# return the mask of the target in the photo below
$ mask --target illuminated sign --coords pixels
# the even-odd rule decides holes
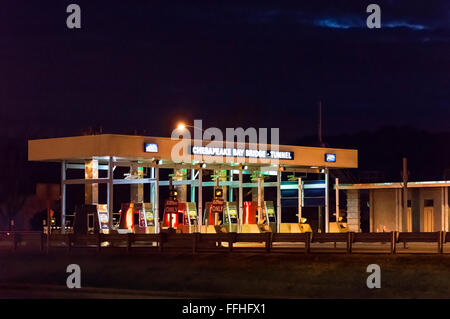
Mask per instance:
[[[166,214],[174,214],[178,213],[178,201],[175,199],[169,199],[165,201],[164,212]]]
[[[158,144],[150,143],[145,143],[144,146],[144,150],[145,152],[156,153],[158,152]]]
[[[266,159],[293,160],[294,158],[294,152],[282,151],[269,150],[245,149],[226,148],[214,147],[193,146],[191,149],[191,154],[196,155],[212,156],[235,157],[257,158]]]
[[[176,199],[177,195],[178,195],[177,190],[173,189],[170,189],[169,192],[169,197],[173,199]]]
[[[223,196],[223,190],[221,188],[217,188],[217,190],[216,188],[214,194],[216,198],[222,198]]]
[[[224,204],[224,200],[221,198],[217,198],[213,199],[211,207],[211,212],[214,213],[221,213],[223,212]]]
[[[325,162],[336,162],[336,154],[332,154],[329,153],[325,154]]]

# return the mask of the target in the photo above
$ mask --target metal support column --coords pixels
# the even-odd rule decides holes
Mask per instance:
[[[441,187],[441,230],[444,231],[448,231],[448,208],[449,210],[448,201],[448,187]]]
[[[155,183],[153,182],[151,183],[150,184],[150,202],[152,203],[153,209],[155,206]],[[152,180],[155,179],[155,169],[156,168],[152,167],[150,169],[150,177]]]
[[[216,183],[216,187],[214,189],[214,193],[216,189],[220,187],[220,183],[219,174],[217,174]],[[214,225],[216,225],[218,221],[219,215],[220,214],[214,214]],[[209,225],[212,222],[208,220]]]
[[[198,231],[201,232],[201,230],[203,222],[203,205],[202,192],[203,184],[202,186],[203,176],[203,171],[200,167],[198,177],[199,178],[198,195],[198,223],[199,227]]]
[[[328,168],[325,168],[325,233],[328,233],[329,231],[329,175]]]
[[[444,204],[445,202],[444,211],[444,217],[445,231],[449,231],[449,194],[448,190],[450,189],[448,187],[444,187],[444,200],[445,198]]]
[[[229,202],[233,202],[233,188],[231,183],[228,189],[229,197]],[[230,182],[233,182],[233,172],[234,171],[230,170],[230,174],[229,179]]]
[[[339,214],[340,216],[339,207],[339,180],[337,177],[335,180],[335,185],[336,207],[336,222],[340,221],[339,220]]]
[[[191,199],[190,197],[190,202],[195,202],[195,186],[193,184],[195,180],[195,169],[191,169],[191,188],[190,195]]]
[[[238,227],[240,231],[241,230],[243,219],[243,173],[241,168],[239,171],[239,223]]]
[[[258,218],[258,223],[262,223],[261,222],[263,216],[262,211],[262,179],[260,176],[258,179],[258,195],[257,200]]]
[[[281,172],[279,169],[277,172],[277,219],[276,217],[277,225],[277,232],[280,232],[281,214]]]
[[[395,189],[396,208],[395,211],[395,229],[396,231],[400,231],[401,219],[402,206],[402,202],[401,189]]]
[[[66,216],[66,183],[65,185],[66,177],[66,162],[64,159],[61,164],[61,232],[65,234]],[[51,225],[49,218],[47,221],[47,226],[49,230]]]
[[[114,173],[113,158],[109,156],[108,165],[108,172],[107,193],[107,199],[108,219],[109,229],[112,230],[113,228],[113,202],[113,185]]]
[[[403,196],[402,223],[401,227],[402,225],[401,231],[408,231],[408,223],[410,222],[408,216],[408,209],[407,205],[408,199],[408,191],[407,186],[408,180],[407,159],[408,158],[403,158],[403,171],[402,175],[403,179]]]
[[[298,180],[298,223],[301,223],[302,215],[302,204],[303,206],[302,199],[303,199],[302,180],[300,177]]]
[[[159,233],[160,231],[160,227],[159,208],[159,167],[156,167],[155,170],[155,184],[154,182],[155,188],[155,192],[154,190],[155,196],[154,212],[155,226],[155,233]]]

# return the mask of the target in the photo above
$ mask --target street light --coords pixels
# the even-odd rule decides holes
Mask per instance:
[[[198,129],[204,132],[205,131],[201,128],[196,126],[188,125],[182,122],[181,122],[177,125],[177,129],[182,130],[186,129],[188,127],[196,129]]]

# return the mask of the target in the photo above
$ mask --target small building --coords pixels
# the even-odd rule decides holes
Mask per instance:
[[[377,183],[351,184],[339,185],[339,189],[345,191],[347,196],[347,212],[351,212],[351,216],[357,216],[361,217],[361,213],[365,206],[369,206],[369,228],[370,232],[387,232],[391,231],[414,232],[422,232],[445,231],[449,231],[449,191],[450,181],[431,181],[427,182],[407,182],[407,210],[403,210],[403,182],[391,183]],[[361,198],[363,194],[368,195],[368,200],[362,203]]]

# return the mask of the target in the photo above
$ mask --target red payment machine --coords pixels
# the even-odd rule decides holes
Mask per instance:
[[[244,233],[260,233],[260,229],[257,223],[258,223],[257,214],[258,207],[257,206],[257,202],[249,201],[245,201],[244,204],[243,221],[242,219],[241,232]]]
[[[256,224],[257,222],[257,202],[246,201],[245,203],[244,201],[244,212],[243,217],[242,224]]]
[[[212,202],[206,202],[205,213],[203,216],[204,219],[202,232],[211,233],[216,233],[222,224],[223,222],[224,203],[223,196],[223,190],[220,188],[216,188],[214,191],[214,197]]]
[[[172,230],[170,229],[176,230],[178,225],[178,208],[177,191],[173,189],[172,188],[169,192],[169,199],[166,200],[164,207],[164,213],[162,229],[165,230]]]
[[[154,223],[153,208],[152,203],[122,203],[120,213],[119,230],[118,228],[119,233],[135,232],[136,233],[154,233]],[[99,222],[102,223],[100,219],[100,213],[99,216]],[[107,222],[107,219],[104,220]]]

